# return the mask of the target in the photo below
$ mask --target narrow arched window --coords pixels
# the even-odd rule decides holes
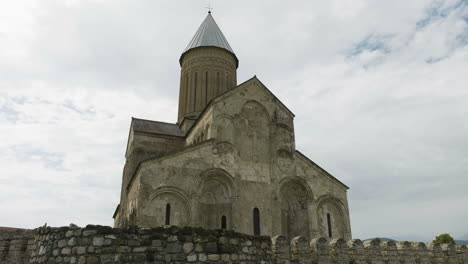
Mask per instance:
[[[223,215],[221,219],[221,229],[226,229],[227,223],[226,218],[227,217]]]
[[[194,74],[194,111],[197,111],[198,110],[197,103],[197,89],[198,75],[196,71]]]
[[[186,74],[185,77],[185,111],[183,112],[188,112],[190,111],[189,108],[189,78],[188,74]]]
[[[216,95],[219,95],[220,91],[219,92],[220,86],[220,72],[217,72],[217,85],[216,89],[217,93]]]
[[[171,206],[170,204],[166,204],[166,210],[165,221],[165,225],[170,225],[170,218]]]
[[[226,75],[226,90],[229,90],[230,86],[230,76],[228,75]]]
[[[331,217],[329,213],[327,213],[327,218],[328,230],[328,234],[331,239],[332,236],[332,230],[331,221]]]
[[[254,235],[260,235],[260,213],[258,208],[254,208],[253,213],[253,223]]]
[[[205,104],[208,104],[208,72],[205,72]]]

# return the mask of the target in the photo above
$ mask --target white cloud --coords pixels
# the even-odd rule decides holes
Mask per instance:
[[[430,239],[438,233],[448,232],[455,236],[464,236],[466,228],[460,220],[468,218],[468,212],[462,208],[468,201],[466,176],[468,172],[467,141],[468,92],[465,87],[468,74],[468,8],[465,1],[389,1],[302,1],[288,6],[281,1],[255,2],[215,2],[213,14],[240,60],[239,83],[255,74],[296,113],[297,148],[351,187],[349,194],[353,235],[357,237],[386,236],[404,239]],[[126,139],[131,116],[167,121],[175,121],[179,75],[178,58],[204,17],[203,1],[174,2],[170,1],[10,1],[0,3],[0,129],[3,139],[0,143],[0,165],[5,173],[0,175],[0,193],[0,225],[34,227],[46,222],[50,225],[85,224],[89,223],[112,224],[111,217],[119,198]]]

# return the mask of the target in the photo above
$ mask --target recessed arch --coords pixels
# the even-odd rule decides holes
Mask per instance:
[[[328,194],[322,196],[317,199],[317,208],[316,215],[319,226],[321,236],[327,237],[338,238],[342,238],[349,239],[346,237],[349,233],[348,220],[346,212],[346,208],[342,201],[335,197]]]
[[[148,201],[143,209],[143,214],[153,219],[148,225],[151,227],[167,225],[169,223],[170,225],[185,226],[191,224],[191,211],[190,213],[191,204],[184,191],[179,188],[171,186],[162,186],[151,192],[148,198]]]
[[[308,236],[310,223],[309,210],[309,202],[313,197],[312,192],[308,184],[299,177],[288,177],[280,181],[279,190],[281,217],[281,234],[285,236],[289,239],[302,235]]]
[[[261,109],[262,111],[266,116],[269,121],[271,121],[271,118],[269,113],[265,106],[259,102],[255,100],[248,100],[242,107],[242,109],[246,109],[245,108],[250,106],[254,106],[258,109]]]
[[[232,225],[232,198],[236,191],[235,184],[233,178],[223,169],[216,168],[204,171],[199,177],[196,191],[198,199],[198,209],[199,207],[198,221],[203,228],[217,229],[220,228],[220,219],[221,221],[221,227],[227,229]]]
[[[211,168],[206,170],[201,173],[200,174],[197,180],[196,179],[197,182],[195,186],[195,193],[199,193],[204,183],[209,180],[216,180],[224,182],[229,188],[229,192],[231,196],[235,190],[236,190],[234,178],[225,170],[220,168]]]
[[[315,200],[315,198],[312,190],[310,186],[306,180],[305,179],[298,176],[287,176],[280,180],[279,185],[280,189],[280,191],[282,187],[289,183],[294,183],[299,185],[304,188],[307,194],[307,199],[310,200]]]

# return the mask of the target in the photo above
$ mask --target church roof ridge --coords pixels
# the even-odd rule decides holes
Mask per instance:
[[[137,120],[146,121],[158,123],[170,125],[177,125],[177,123],[166,122],[164,121],[153,120],[141,118],[133,117],[131,117],[132,119]]]
[[[142,119],[132,117],[132,122],[133,126],[131,126],[134,131],[157,134],[180,137],[185,137],[185,135],[178,125],[178,124],[171,123],[152,120]]]
[[[210,12],[209,12],[207,16],[198,29],[192,39],[187,46],[183,52],[181,58],[183,57],[185,53],[192,49],[200,47],[216,47],[224,49],[232,54],[237,58],[233,50],[222,32],[218,26]]]

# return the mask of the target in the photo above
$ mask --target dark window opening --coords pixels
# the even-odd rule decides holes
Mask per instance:
[[[220,91],[219,92],[220,84],[220,72],[217,72],[217,85],[216,89],[217,93],[216,95],[219,95]]]
[[[205,72],[205,103],[208,104],[208,72]]]
[[[227,227],[227,225],[226,216],[223,215],[221,219],[221,229],[226,229]]]
[[[197,107],[197,79],[198,75],[197,77],[197,72],[195,72],[194,81],[194,110],[195,112],[198,108]]]
[[[184,112],[188,112],[189,111],[188,104],[189,106],[188,100],[189,96],[188,92],[189,94],[189,86],[188,88],[189,84],[188,82],[189,80],[188,75],[186,75],[185,78],[185,102],[184,100],[186,108]]]
[[[171,206],[170,204],[166,204],[166,210],[165,221],[165,225],[170,225],[170,216]]]
[[[258,208],[254,208],[253,213],[253,219],[254,235],[260,235],[260,213]]]
[[[331,239],[332,235],[332,230],[331,221],[331,217],[329,213],[327,215],[328,233],[328,234]]]

